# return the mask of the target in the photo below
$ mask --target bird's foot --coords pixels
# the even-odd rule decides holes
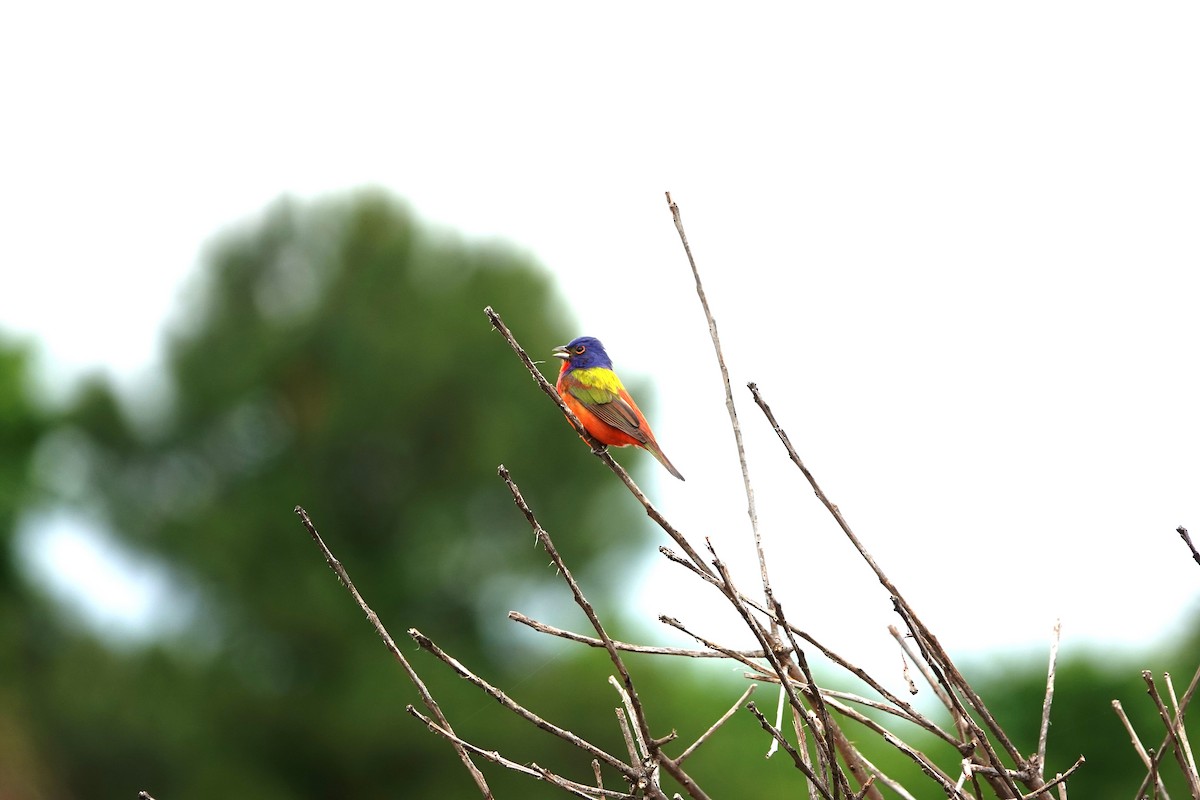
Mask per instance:
[[[599,455],[604,454],[608,452],[608,445],[598,444],[600,445],[593,446],[591,449],[594,454]]]

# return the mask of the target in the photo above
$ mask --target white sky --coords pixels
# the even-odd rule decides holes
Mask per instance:
[[[755,581],[741,486],[713,354],[662,191],[678,200],[723,335],[775,580],[794,621],[868,664],[896,665],[885,632],[891,605],[802,483],[742,386],[756,380],[809,465],[879,561],[954,650],[1040,648],[1061,615],[1066,653],[1088,641],[1125,647],[1164,641],[1194,608],[1200,573],[1172,531],[1181,523],[1200,531],[1200,416],[1196,412],[1200,173],[1200,6],[1190,3],[957,3],[709,4],[356,4],[8,4],[0,14],[0,328],[38,337],[48,383],[99,365],[132,385],[152,373],[162,329],[207,240],[286,193],[307,197],[373,183],[404,197],[423,218],[475,236],[501,237],[530,252],[559,279],[585,332],[603,338],[622,373],[653,375],[659,394],[653,422],[662,446],[689,480],[651,485],[666,514],[696,541],[710,535],[749,589]],[[653,565],[639,596],[648,621],[662,611],[718,635],[730,613],[668,565]],[[114,580],[90,590],[112,596]]]

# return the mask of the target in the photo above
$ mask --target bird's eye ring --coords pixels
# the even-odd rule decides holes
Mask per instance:
[[[581,354],[585,352],[586,348],[586,346],[582,345],[578,345],[575,349],[575,353],[577,354]]]

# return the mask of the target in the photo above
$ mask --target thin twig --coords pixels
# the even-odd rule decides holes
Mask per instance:
[[[626,746],[630,764],[639,764],[643,757],[638,751],[625,709],[617,706],[614,710]]]
[[[756,688],[755,684],[750,684],[738,700],[704,733],[678,756],[674,759],[676,763],[680,764],[692,755],[700,745],[707,741],[719,728],[733,716],[741,705],[746,701]]]
[[[629,694],[630,704],[637,730],[643,741],[649,742],[652,738],[641,702],[624,662],[593,608],[554,545],[549,535],[538,521],[506,468],[502,464],[498,469],[498,474],[508,487],[514,502],[530,524],[539,542],[550,557],[559,573],[570,589],[577,605],[581,608],[596,632],[604,642],[611,661],[620,675],[625,689]]]
[[[1176,530],[1188,547],[1192,554],[1194,560],[1200,565],[1200,554],[1194,545],[1186,528],[1180,525]]]
[[[1111,704],[1115,712],[1121,721],[1130,737],[1133,748],[1140,758],[1148,771],[1153,771],[1155,765],[1154,760],[1146,750],[1130,721],[1119,700],[1114,699]],[[1160,777],[1156,777],[1158,794],[1161,800],[1170,800],[1168,792]]]
[[[966,755],[974,751],[974,744],[957,740],[918,712],[908,703],[892,693],[865,671],[826,646],[805,631],[788,624],[790,631],[818,649],[826,658],[857,677],[901,710],[891,712],[921,726],[934,735],[942,739]],[[758,675],[773,676],[771,672],[759,665],[739,657],[739,653],[707,640],[684,627],[679,621],[669,617],[660,616],[660,621],[675,627],[708,647],[729,657],[741,661]],[[723,584],[719,578],[698,572],[690,562],[674,553],[669,548],[659,547],[660,552],[670,560],[688,569],[701,578],[723,590]],[[759,602],[739,592],[737,598],[769,619],[773,619],[771,612]],[[918,657],[913,656],[936,692],[943,697],[943,691]],[[895,634],[902,647],[907,647],[900,638],[897,630]],[[953,707],[947,698],[946,703],[953,713]]]
[[[914,652],[907,640],[895,625],[888,625],[888,631],[901,648],[917,666],[926,682],[950,714],[962,739],[967,739],[969,734],[954,705],[947,695],[946,691],[918,653]]]
[[[1056,620],[1053,637],[1050,650],[1047,682],[1042,711],[1041,723],[1039,732],[1037,752],[1035,757],[1035,761],[1039,778],[1044,778],[1044,773],[1047,741],[1051,707],[1053,699],[1057,656],[1061,633],[1061,620]]]
[[[1151,770],[1143,781],[1134,800],[1140,800],[1144,797],[1153,777],[1157,776],[1158,765],[1171,739],[1170,731],[1152,757]],[[1191,680],[1188,687],[1180,701],[1176,719],[1180,721],[1200,681],[1200,667],[1198,667]]]
[[[607,800],[607,795],[604,791],[604,787],[603,776],[599,760],[593,759],[591,763],[593,768],[594,776],[596,781],[597,787],[601,792],[597,800]]]
[[[442,728],[453,735],[453,729],[424,683],[401,652],[375,612],[370,608],[354,585],[344,567],[325,544],[305,509],[298,505],[293,509],[321,551],[327,563],[364,613],[370,623],[416,688],[422,701]],[[482,773],[474,763],[465,747],[454,743],[454,749],[486,800],[491,800],[493,795]]]
[[[571,781],[535,764],[527,766],[503,757],[495,750],[489,751],[468,742],[443,728],[430,718],[422,714],[410,704],[405,708],[408,713],[426,724],[429,730],[443,737],[456,746],[460,746],[491,762],[533,778],[551,783],[577,796],[591,800],[600,800],[592,787]],[[619,792],[611,792],[610,796],[616,800],[633,800],[635,795]]]
[[[727,368],[723,355],[715,319],[710,310],[703,286],[683,225],[678,206],[667,191],[666,198],[671,214],[694,277],[696,291],[706,318],[725,390],[726,406],[730,419],[743,478],[748,507],[747,512],[750,518],[756,551],[759,563],[764,595],[768,597],[771,593],[766,560],[759,530],[753,489],[749,473],[743,440]]]
[[[618,650],[642,654],[676,656],[694,658],[727,658],[727,653],[710,650],[699,650],[658,646],[639,645],[613,640],[613,644]],[[527,626],[539,632],[602,649],[606,645],[599,639],[568,631],[538,621],[516,611],[510,611],[508,615],[509,619]],[[764,658],[761,650],[736,651],[745,658]]]
[[[873,719],[834,699],[827,692],[826,701],[831,708],[874,732],[882,739],[911,760],[929,777],[941,786],[949,797],[961,797],[962,793],[954,789],[954,781],[921,751],[915,749]]]
[[[1175,724],[1184,753],[1187,759],[1191,774],[1197,775],[1197,768],[1194,755],[1188,739],[1186,728],[1183,722],[1183,715],[1180,709],[1172,678],[1170,672],[1165,672],[1163,677],[1174,714]]]
[[[428,637],[415,628],[410,628],[408,633],[420,647],[447,665],[457,674],[484,692],[510,711],[539,728],[561,739],[618,770],[629,780],[636,778],[637,769],[575,734],[548,721],[513,700],[504,692],[477,675],[455,658],[444,651]]]
[[[786,634],[790,643],[795,662],[808,685],[803,690],[810,701],[821,724],[821,729],[825,737],[825,748],[817,747],[818,756],[822,756],[822,751],[828,760],[826,766],[831,772],[836,771],[840,772],[840,766],[837,761],[837,752],[835,734],[835,724],[831,718],[822,697],[822,691],[817,685],[810,669],[804,652],[797,642],[784,613],[782,604],[774,596],[769,594],[768,599],[773,606],[775,615]],[[841,781],[834,781],[839,785],[843,785],[848,789],[848,784]],[[834,791],[835,799],[839,793],[836,784]]]
[[[608,680],[621,698],[626,714],[636,719],[637,711],[630,694],[611,674]],[[650,757],[652,753],[649,738],[644,735],[640,727],[634,727],[633,732],[635,741],[638,746],[639,757],[638,762],[642,761]]]
[[[825,785],[801,757],[799,752],[788,742],[779,729],[770,723],[752,700],[746,706],[759,722],[760,726],[772,736],[791,757],[797,769],[801,771],[811,783],[816,786],[821,795],[828,800],[833,799]]]
[[[1178,728],[1183,720],[1177,715],[1173,720],[1171,715],[1166,708],[1156,687],[1151,671],[1143,670],[1142,676],[1148,687],[1147,691],[1154,703],[1162,721],[1168,732],[1168,737],[1171,741],[1172,750],[1188,784],[1192,797],[1196,798],[1200,797],[1200,778],[1190,768],[1178,735]]]
[[[904,800],[916,800],[916,798],[896,780],[887,775],[873,763],[864,756],[862,760],[871,773],[870,780],[877,780],[887,786],[900,796]],[[867,786],[859,791],[860,796],[866,792]]]
[[[920,619],[854,533],[836,505],[828,499],[811,473],[800,458],[786,433],[777,421],[754,383],[747,385],[758,405],[787,451],[791,460],[800,469],[821,502],[830,512],[839,526],[890,595],[898,611],[917,637],[917,643],[930,666],[943,665],[948,694],[954,700],[953,687],[957,687],[1015,763],[1024,767],[1026,762],[1007,735],[988,710],[979,696],[962,675],[936,637]],[[1015,795],[1020,794],[987,736],[963,709],[964,717],[996,771],[1005,792]]]
[[[1055,786],[1064,784],[1068,777],[1076,771],[1086,761],[1085,757],[1081,754],[1075,763],[1065,772],[1056,774],[1055,778],[1047,782],[1036,790],[1030,793],[1021,796],[1021,800],[1035,800],[1035,798],[1041,797],[1047,790]]]
[[[737,651],[724,647],[693,632],[677,619],[664,615],[659,615],[659,621],[695,639],[702,644],[710,648],[715,652],[739,662],[755,673],[764,677],[768,677],[778,681],[778,675],[769,669],[755,662],[749,657],[743,655],[743,651]]]
[[[743,596],[735,587],[727,567],[717,555],[711,540],[706,539],[706,545],[713,558],[712,563],[723,584],[724,592],[747,626],[759,641],[766,654],[767,661],[778,676],[792,708],[802,715],[810,726],[817,728],[822,721],[802,703],[794,684],[804,677],[790,660],[785,660],[786,651],[773,633],[769,633],[750,612],[750,607],[743,601]],[[830,771],[830,783],[834,784],[833,794],[836,799],[840,793],[848,796],[852,794],[847,777],[837,762],[836,752],[828,753],[828,764]],[[856,752],[846,739],[843,754],[848,764],[852,767],[856,759]],[[775,625],[786,625],[785,621],[769,614]]]

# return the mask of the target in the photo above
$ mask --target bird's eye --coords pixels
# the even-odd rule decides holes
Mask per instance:
[[[575,353],[577,354],[581,354],[585,352],[586,348],[586,346],[582,345],[578,345],[575,349]]]

